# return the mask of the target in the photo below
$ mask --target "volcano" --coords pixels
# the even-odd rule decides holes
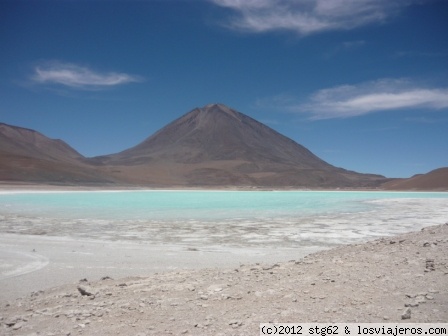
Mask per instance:
[[[102,167],[117,179],[133,184],[141,184],[159,186],[234,186],[279,187],[320,187],[324,188],[347,187],[375,187],[385,180],[384,176],[358,173],[335,167],[319,158],[306,148],[254,119],[222,104],[210,104],[201,108],[197,108],[175,120],[136,146],[116,154],[96,157],[89,160],[92,165]]]

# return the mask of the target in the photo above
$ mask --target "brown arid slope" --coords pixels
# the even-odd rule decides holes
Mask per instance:
[[[92,164],[105,167],[118,178],[133,183],[159,185],[198,186],[251,186],[274,187],[321,187],[325,188],[346,187],[375,187],[386,180],[383,176],[356,173],[335,167],[320,159],[304,147],[263,124],[222,104],[211,104],[201,108],[197,108],[179,118],[166,126],[136,146],[119,153],[91,159]]]
[[[425,174],[417,175],[407,179],[398,179],[390,181],[381,186],[385,189],[394,190],[433,190],[448,191],[448,167],[444,167],[442,168],[436,169]]]
[[[113,180],[107,177],[95,167],[91,166],[82,155],[61,140],[50,139],[42,134],[33,130],[0,123],[0,181],[11,182],[52,183],[68,184],[103,183],[109,183]]]
[[[60,139],[51,139],[36,131],[29,129],[0,123],[0,151],[8,153],[13,153],[18,156],[34,158],[42,160],[68,162],[77,163],[85,158],[84,157]]]

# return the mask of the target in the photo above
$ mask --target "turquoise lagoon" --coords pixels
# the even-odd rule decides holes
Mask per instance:
[[[448,193],[377,192],[315,191],[97,191],[73,192],[0,193],[0,233],[34,235],[41,235],[113,241],[134,241],[147,244],[165,244],[198,247],[290,248],[309,247],[330,247],[337,244],[358,242],[420,229],[424,227],[448,222]]]

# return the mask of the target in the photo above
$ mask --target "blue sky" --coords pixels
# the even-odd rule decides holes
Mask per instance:
[[[86,157],[114,153],[135,145],[174,119],[196,107],[216,102],[223,103],[264,123],[301,144],[331,164],[355,171],[380,174],[390,177],[407,177],[448,165],[448,0],[150,0],[128,1],[91,0],[0,0],[0,122],[35,129],[52,138],[61,138]]]

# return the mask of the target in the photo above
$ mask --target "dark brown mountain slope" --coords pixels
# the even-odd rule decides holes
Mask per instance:
[[[129,165],[150,163],[154,161],[161,161],[177,163],[198,163],[206,161],[240,160],[264,163],[268,162],[297,165],[301,168],[331,167],[314,155],[307,149],[268,127],[245,115],[220,104],[212,104],[201,108],[197,108],[169,124],[136,146],[114,155],[99,157],[102,162],[110,164],[124,164]]]
[[[103,173],[99,172],[97,168],[88,164],[83,156],[61,140],[56,140],[50,139],[38,132],[28,129],[0,123],[0,181],[17,182],[27,182],[75,184],[78,183],[106,183],[112,180],[109,178],[105,178]]]
[[[322,160],[300,145],[270,128],[243,114],[220,104],[211,104],[201,108],[197,108],[169,124],[135,147],[116,154],[90,159],[93,164],[112,167],[117,172],[116,177],[135,183],[145,183],[163,185],[206,186],[215,185],[301,187],[374,187],[384,181],[384,176],[361,174],[334,167]]]
[[[393,190],[441,190],[445,191],[448,190],[448,167],[444,167],[442,168],[436,169],[425,174],[419,174],[407,179],[399,179],[393,180],[384,184],[382,188]]]
[[[68,162],[77,162],[84,159],[84,157],[64,142],[60,140],[51,139],[36,131],[29,129],[0,123],[0,151],[14,154],[20,156],[48,160]]]

